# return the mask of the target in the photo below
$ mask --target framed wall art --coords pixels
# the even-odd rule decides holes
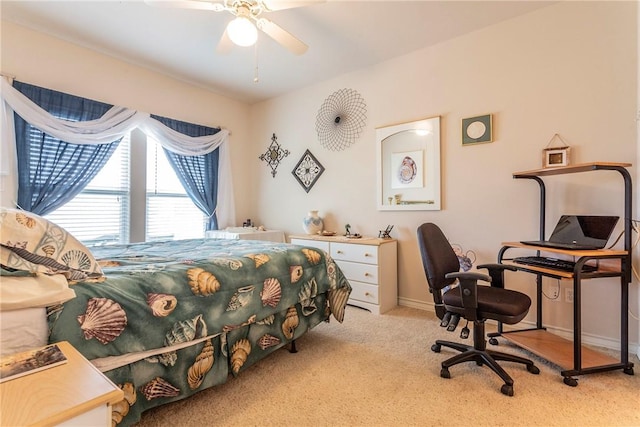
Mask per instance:
[[[543,168],[568,166],[570,162],[570,148],[568,145],[560,135],[556,133],[551,139],[543,151]]]
[[[485,115],[462,119],[462,145],[467,145],[492,142],[493,140],[493,130],[492,115],[490,114]]]
[[[395,125],[376,128],[377,152],[377,204],[378,210],[440,210],[440,116],[431,118]]]
[[[325,169],[318,161],[308,149],[307,149],[292,171],[292,173],[296,179],[305,190],[308,193],[322,174]]]
[[[569,159],[570,147],[566,146],[567,147],[562,147],[546,149],[543,150],[543,167],[547,168],[554,167],[569,166]]]

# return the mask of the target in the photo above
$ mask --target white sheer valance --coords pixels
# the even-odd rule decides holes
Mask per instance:
[[[235,224],[235,214],[228,142],[229,131],[224,129],[213,135],[193,137],[179,133],[152,118],[150,114],[115,105],[99,119],[90,121],[74,122],[57,118],[48,113],[12,86],[7,78],[0,79],[3,105],[2,118],[2,137],[4,141],[15,141],[13,119],[14,111],[30,124],[50,135],[63,141],[76,144],[103,144],[113,142],[138,127],[146,134],[156,139],[165,148],[180,155],[191,156],[207,154],[220,147],[219,158],[219,176],[217,210],[218,227],[223,228]]]
[[[99,119],[90,121],[74,122],[57,118],[51,115],[13,87],[6,79],[2,79],[2,98],[12,109],[31,125],[52,136],[66,142],[77,144],[99,144],[110,143],[128,133],[135,128],[139,128],[147,134],[156,138],[166,149],[181,155],[200,155],[209,153],[219,147],[227,138],[229,134],[228,130],[223,129],[217,134],[198,137],[191,137],[172,130],[150,116],[150,114],[118,106],[113,107]]]

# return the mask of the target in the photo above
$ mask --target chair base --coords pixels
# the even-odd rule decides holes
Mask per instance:
[[[478,349],[473,346],[463,344],[449,341],[437,340],[431,348],[434,352],[440,353],[441,346],[448,347],[462,352],[442,362],[441,378],[450,378],[449,367],[465,362],[475,361],[478,366],[486,365],[494,371],[505,383],[501,389],[502,393],[509,396],[513,396],[513,380],[510,376],[497,362],[497,360],[514,362],[524,364],[529,372],[535,374],[539,374],[539,370],[531,360],[514,355],[496,351],[484,349]]]

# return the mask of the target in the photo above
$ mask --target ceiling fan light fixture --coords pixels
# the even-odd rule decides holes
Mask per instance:
[[[242,16],[239,16],[229,23],[227,27],[227,32],[229,37],[233,43],[239,46],[246,47],[254,45],[256,43],[258,35],[255,25],[247,18]]]

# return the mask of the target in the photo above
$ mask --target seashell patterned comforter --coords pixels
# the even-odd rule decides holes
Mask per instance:
[[[51,342],[68,341],[125,391],[125,399],[113,407],[113,425],[130,425],[138,421],[143,410],[187,397],[196,392],[225,382],[229,375],[236,375],[270,353],[286,345],[332,315],[341,323],[351,287],[333,260],[319,249],[279,243],[241,240],[193,239],[177,241],[150,242],[92,248],[92,252],[101,265],[107,279],[99,283],[79,282],[73,286],[77,298],[47,309]]]

